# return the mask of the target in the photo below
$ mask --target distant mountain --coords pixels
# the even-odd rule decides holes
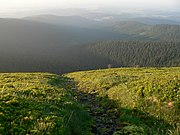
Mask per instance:
[[[88,13],[90,14],[82,15],[85,17],[91,20],[95,20],[100,22],[103,23],[117,23],[121,21],[132,21],[139,22],[150,25],[162,24],[179,25],[180,25],[180,19],[179,15],[167,15],[169,14],[165,15],[163,14],[161,15],[157,14],[151,15],[144,17],[144,15],[139,15],[127,13],[113,14],[97,13]]]
[[[119,39],[123,38],[123,35],[113,31],[93,28],[82,28],[73,26],[59,25],[54,25],[46,23],[39,22],[20,19],[0,19],[0,71],[41,71],[48,71],[57,72],[62,65],[66,67],[65,65],[72,67],[66,60],[63,55],[64,49],[71,46],[75,46],[85,44],[92,42],[101,41],[109,39],[110,40]]]
[[[143,32],[146,31],[152,27],[146,24],[135,21],[122,21],[117,23],[112,24],[113,30],[116,31],[121,32],[119,33],[134,34],[138,34]]]
[[[178,25],[180,25],[180,21],[176,21],[172,19],[172,21],[170,18],[166,18],[158,17],[160,18],[156,17],[140,17],[136,18],[128,19],[131,21],[136,21],[147,24],[151,25],[162,24]]]
[[[103,31],[107,33],[112,32],[113,34],[113,31],[120,34],[119,39],[134,40],[138,39],[143,40],[173,40],[179,40],[179,34],[180,34],[177,30],[179,25],[174,25],[179,23],[178,22],[169,20],[168,19],[144,17],[137,18],[133,18],[126,15],[114,15],[104,16],[107,14],[100,13],[98,14],[92,13],[85,17],[75,16],[64,16],[46,15],[42,15],[27,17],[23,19],[27,20],[50,24],[52,25],[69,27],[70,25],[71,30],[75,29],[75,32],[80,31],[80,30],[85,32],[83,35],[86,35],[88,30],[87,29],[92,29],[88,31],[94,30],[95,31]],[[173,26],[174,31],[170,30]],[[100,32],[99,36],[104,32]],[[168,30],[167,27],[172,27]],[[157,28],[158,32],[154,30]],[[159,28],[157,27],[161,27],[161,31]],[[93,35],[89,35],[90,38]],[[121,21],[123,20],[128,20],[126,21]],[[86,18],[89,17],[89,19]],[[168,35],[169,37],[166,36]],[[107,40],[109,39],[108,37]]]
[[[51,46],[51,48],[59,46],[65,46],[78,45],[90,42],[94,42],[98,40],[113,39],[117,39],[121,38],[121,34],[119,34],[110,30],[94,28],[87,28],[71,26],[61,25],[53,25],[49,23],[45,23],[20,19],[0,19],[0,30],[1,28],[0,35],[0,46],[4,45],[6,49],[9,46],[16,46],[14,45],[21,46],[25,46],[28,48],[34,48],[34,46],[41,48],[46,48],[46,46]]]
[[[79,40],[80,39],[77,34],[78,33],[74,33],[68,29],[64,27],[59,27],[43,23],[34,22],[18,19],[1,19],[0,22],[0,30],[1,28],[0,35],[0,43],[1,47],[2,45],[4,46],[1,50],[4,48],[8,48],[9,45],[10,47],[10,48],[14,46],[23,47],[27,49],[29,51],[30,47],[33,50],[35,46],[38,49],[42,49],[48,47],[46,46],[56,47],[60,45],[61,46],[67,46],[76,44]]]
[[[172,25],[164,24],[160,24],[158,25],[152,26],[152,28],[146,31],[144,31],[143,35],[145,35],[155,39],[159,40],[159,39],[167,41],[180,41],[180,25]]]
[[[79,17],[63,17],[49,16],[45,15],[38,18],[12,19],[0,19],[0,72],[25,71],[23,72],[32,71],[44,71],[58,73],[63,73],[72,71],[93,69],[106,68],[109,63],[117,66],[132,66],[137,63],[141,66],[179,66],[179,57],[180,25],[169,25],[165,24],[151,25],[146,24],[136,21],[120,21],[116,23],[103,23],[99,25],[100,22],[92,21]],[[118,40],[127,40],[123,42]],[[160,42],[152,42],[156,40]]]
[[[100,28],[100,23],[99,23],[96,21],[95,21],[88,19],[78,16],[64,16],[48,15],[38,15],[34,16],[26,17],[23,19],[28,20],[40,22],[51,24],[58,25],[63,25],[74,26],[84,28],[97,28],[99,26]]]
[[[140,22],[134,21],[123,21],[116,23],[110,25],[112,26],[106,26],[111,28],[115,31],[120,33],[129,34],[129,37],[126,39],[133,39],[156,40],[176,41],[180,41],[180,25],[161,24],[153,25],[148,25]]]

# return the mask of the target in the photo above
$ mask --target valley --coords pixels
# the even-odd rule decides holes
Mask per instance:
[[[103,69],[109,64],[113,65],[113,67],[132,67],[136,65],[143,67],[153,67],[180,66],[179,58],[180,48],[179,44],[180,30],[180,26],[176,24],[146,24],[141,22],[129,20],[125,21],[119,20],[120,21],[114,20],[113,22],[99,21],[93,20],[95,19],[79,16],[65,16],[43,15],[31,16],[20,19],[10,19],[6,18],[0,19],[0,63],[1,61],[0,72],[48,72],[62,74],[64,73],[82,70]]]

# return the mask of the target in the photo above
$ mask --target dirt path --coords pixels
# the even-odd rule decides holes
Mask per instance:
[[[91,94],[85,93],[76,89],[74,89],[73,92],[78,102],[79,102],[84,106],[85,110],[87,110],[91,116],[94,122],[94,123],[92,126],[92,133],[94,133],[96,135],[111,135],[120,128],[119,121],[118,123],[119,113],[117,108],[117,104],[115,103],[116,102],[111,100],[107,97],[99,97],[95,94]]]

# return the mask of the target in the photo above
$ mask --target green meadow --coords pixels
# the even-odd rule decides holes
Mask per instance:
[[[167,135],[165,134],[178,135],[180,132],[180,68],[120,68],[116,69],[98,70],[93,71],[79,72],[72,73],[65,75],[74,79],[79,90],[83,92],[96,95],[96,97],[105,97],[107,100],[100,99],[99,101],[102,108],[96,111],[108,112],[104,109],[108,108],[108,102],[115,103],[119,111],[119,115],[117,124],[119,125],[118,129],[115,134],[124,134],[151,135]],[[111,107],[108,111],[110,112]]]
[[[56,75],[45,73],[10,73],[8,74],[0,74],[0,134],[4,135],[17,134],[15,135],[23,134],[55,134],[59,135],[62,134],[66,135],[77,134],[83,135],[85,134],[89,134],[90,120],[88,113],[84,111],[82,107],[74,100],[71,91],[71,87],[66,84],[68,82],[67,78]]]
[[[180,131],[180,68],[114,68],[110,69],[77,72],[61,75],[57,75],[46,73],[0,73],[0,134],[4,135],[35,134],[80,135],[94,135],[92,134],[114,135],[179,135]]]

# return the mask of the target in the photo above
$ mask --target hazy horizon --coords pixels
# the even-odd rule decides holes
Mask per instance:
[[[34,1],[30,0],[23,1],[25,0],[5,0],[7,1],[0,0],[0,18],[12,17],[15,18],[23,17],[38,14],[47,14],[47,13],[51,14],[55,13],[54,10],[66,9],[68,8],[83,9],[92,11],[107,12],[119,13],[124,11],[138,13],[140,12],[151,13],[158,11],[159,12],[178,12],[180,11],[178,7],[179,7],[180,3],[178,0],[130,0],[113,0],[109,1],[103,0],[83,0],[85,1],[77,0],[38,0]]]

